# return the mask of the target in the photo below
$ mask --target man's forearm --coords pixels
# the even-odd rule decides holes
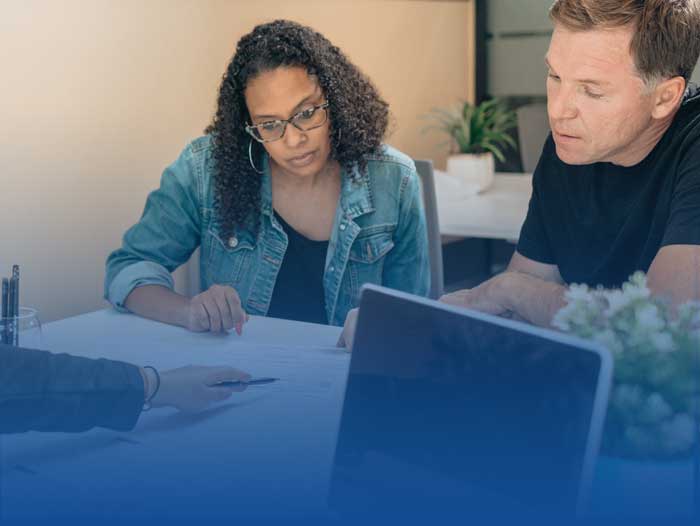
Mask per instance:
[[[564,297],[566,287],[560,284],[546,281],[528,274],[517,272],[509,272],[508,281],[503,285],[506,293],[506,307],[516,315],[535,325],[551,328],[551,322],[556,312],[566,304]]]

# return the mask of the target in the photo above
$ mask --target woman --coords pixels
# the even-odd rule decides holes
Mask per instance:
[[[411,159],[382,143],[388,124],[388,107],[367,78],[321,34],[291,21],[278,21],[258,26],[240,41],[221,83],[216,114],[206,136],[193,141],[164,173],[160,188],[149,196],[141,220],[124,234],[123,246],[108,257],[105,296],[116,308],[197,331],[224,331],[234,327],[239,334],[250,313],[341,326],[349,310],[357,304],[361,284],[375,283],[425,296],[428,290],[429,278],[426,231],[417,176]],[[186,261],[200,244],[201,294],[189,299],[174,293],[171,272]]]

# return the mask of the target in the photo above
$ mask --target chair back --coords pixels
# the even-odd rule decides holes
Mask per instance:
[[[518,137],[520,148],[521,159],[524,172],[533,173],[536,167],[542,152],[544,144],[550,132],[546,103],[533,103],[521,107],[516,110],[518,122]]]
[[[435,184],[432,161],[428,160],[414,160],[415,166],[421,182],[423,202],[425,213],[428,238],[429,257],[431,273],[431,281],[429,297],[435,299],[439,298],[443,293],[444,285],[442,251],[441,235],[440,234]]]

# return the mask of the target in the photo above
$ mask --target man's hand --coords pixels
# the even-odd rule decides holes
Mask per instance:
[[[543,327],[551,327],[551,320],[554,315],[565,303],[564,297],[565,287],[561,284],[545,280],[539,277],[517,271],[507,271],[492,278],[475,288],[456,292],[442,297],[441,301],[452,304],[507,318],[523,321]]]
[[[223,332],[235,328],[237,334],[241,335],[243,325],[249,318],[242,307],[240,299],[236,290],[229,286],[214,285],[206,291],[197,295],[190,299],[186,307],[185,320],[185,327],[189,330],[195,332]]]
[[[349,311],[346,318],[343,330],[337,344],[338,347],[344,347],[350,352],[352,349],[359,310],[357,307]]]
[[[508,293],[508,284],[512,277],[510,273],[507,272],[494,277],[474,288],[462,290],[442,296],[439,300],[445,303],[468,308],[495,315],[506,317],[512,317],[512,309]]]

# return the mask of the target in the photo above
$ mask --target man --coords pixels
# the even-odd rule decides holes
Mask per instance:
[[[533,177],[533,195],[515,254],[505,272],[472,289],[464,290],[443,296],[442,301],[495,314],[522,319],[541,326],[549,326],[554,314],[562,307],[567,284],[574,283],[619,287],[635,270],[646,271],[652,292],[677,304],[689,299],[700,299],[700,89],[687,84],[700,54],[700,0],[556,0],[549,13],[555,27],[545,60],[548,67],[547,88],[549,122],[552,129]],[[339,343],[351,349],[357,312],[352,310]]]
[[[700,0],[556,0],[549,13],[555,27],[546,57],[548,110],[551,133],[534,174],[532,197],[516,250],[506,271],[475,288],[443,296],[442,301],[499,315],[517,317],[541,326],[549,326],[556,311],[563,306],[567,283],[585,283],[592,286],[619,287],[636,270],[646,271],[651,292],[676,304],[692,298],[700,300],[700,90],[687,84],[700,54]]]

